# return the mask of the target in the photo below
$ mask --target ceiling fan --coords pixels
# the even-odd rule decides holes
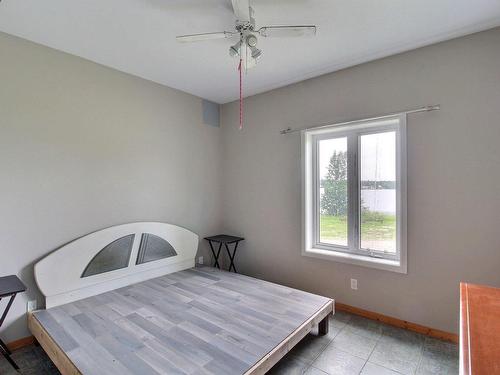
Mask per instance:
[[[239,40],[229,48],[229,55],[232,57],[238,57],[246,69],[256,66],[257,60],[262,56],[262,50],[257,48],[258,40],[258,36],[265,37],[288,37],[311,36],[316,35],[316,25],[274,26],[264,26],[257,29],[254,17],[254,12],[249,4],[249,0],[231,0],[234,13],[236,17],[235,27],[235,31],[227,31],[206,33],[177,36],[176,39],[179,42],[193,42],[219,39],[232,38],[238,36]]]

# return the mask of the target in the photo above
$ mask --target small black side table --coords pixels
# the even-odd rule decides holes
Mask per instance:
[[[230,272],[232,268],[235,273],[237,272],[234,263],[234,259],[238,245],[240,241],[244,240],[244,238],[240,237],[225,235],[215,235],[217,236],[205,237],[205,239],[209,242],[211,250],[214,256],[215,262],[214,266],[220,269],[220,266],[218,261],[220,253],[221,253],[222,245],[224,245],[230,260],[230,265],[228,271]],[[235,243],[234,248],[232,256],[228,246],[228,245]],[[219,243],[218,251],[216,253],[213,246],[213,243]]]
[[[0,327],[1,327],[8,313],[17,294],[26,291],[26,287],[18,277],[14,275],[9,276],[0,277],[0,300],[7,297],[10,297],[6,307],[0,319]],[[0,338],[0,351],[10,364],[17,370],[20,369],[11,357],[11,353],[4,342]]]

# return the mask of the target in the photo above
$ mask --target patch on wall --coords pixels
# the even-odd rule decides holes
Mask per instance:
[[[210,125],[216,127],[220,127],[220,105],[214,102],[213,102],[203,99],[202,102],[203,124]]]

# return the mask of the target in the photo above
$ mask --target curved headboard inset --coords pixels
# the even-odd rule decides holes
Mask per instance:
[[[138,222],[111,227],[81,237],[51,253],[36,264],[34,268],[35,278],[38,286],[46,298],[46,309],[102,293],[135,283],[193,267],[198,246],[198,235],[184,228],[170,224],[151,222]]]

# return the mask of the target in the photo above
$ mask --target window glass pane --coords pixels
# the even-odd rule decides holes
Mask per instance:
[[[361,248],[396,253],[396,135],[394,131],[364,135],[360,136],[360,174],[361,178],[360,207],[360,226]]]
[[[152,261],[170,257],[177,255],[176,251],[174,249],[169,242],[164,239],[149,233],[143,233],[141,238],[141,242],[136,263],[136,264],[140,264]]]
[[[348,212],[347,173],[347,137],[338,138],[319,141],[318,149],[319,167],[318,173],[320,181],[319,186],[320,210],[319,214],[320,228],[320,242],[324,243],[344,246],[348,245],[347,235],[348,231],[347,210]]]
[[[124,268],[128,266],[135,235],[133,234],[116,240],[105,247],[98,253],[94,257],[87,266],[82,275],[82,277],[86,277],[119,269]]]

